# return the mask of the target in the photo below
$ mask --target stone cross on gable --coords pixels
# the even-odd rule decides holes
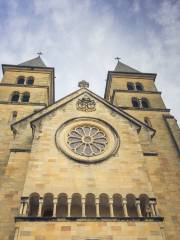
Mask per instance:
[[[89,88],[89,83],[84,80],[83,80],[78,83],[78,87],[83,88]]]
[[[116,57],[115,60],[117,60],[119,63],[119,60],[122,58]]]

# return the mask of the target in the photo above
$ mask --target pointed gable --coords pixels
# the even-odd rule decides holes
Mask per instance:
[[[68,103],[74,99],[84,95],[85,94],[87,94],[108,107],[113,111],[120,115],[127,120],[136,127],[137,130],[140,131],[142,126],[149,129],[152,134],[152,137],[155,133],[155,129],[151,128],[142,122],[132,116],[126,112],[121,109],[118,108],[111,104],[107,101],[102,98],[89,90],[85,88],[82,88],[78,90],[67,96],[62,99],[59,100],[53,104],[43,109],[37,113],[35,113],[16,122],[11,125],[11,129],[15,131],[17,130],[19,124],[23,123],[26,121],[32,124],[33,123],[37,120],[38,120],[51,113],[62,106],[63,106],[67,103]]]
[[[39,55],[38,57],[31,59],[22,63],[18,64],[18,66],[33,67],[46,67],[45,63],[43,61]]]

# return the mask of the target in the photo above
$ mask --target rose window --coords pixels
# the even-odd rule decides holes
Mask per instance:
[[[68,135],[68,137],[67,142],[69,146],[76,154],[89,157],[101,154],[104,150],[105,149],[107,144],[108,144],[107,139],[107,138],[104,132],[100,130],[96,127],[90,126],[79,126],[81,127],[77,127],[71,131]]]

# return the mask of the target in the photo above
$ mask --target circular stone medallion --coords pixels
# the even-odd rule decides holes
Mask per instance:
[[[85,163],[93,163],[105,160],[112,154],[116,152],[119,146],[119,138],[117,133],[112,126],[111,126],[104,121],[98,119],[92,118],[80,118],[76,119],[72,119],[66,122],[58,128],[55,138],[56,144],[58,149],[71,158],[77,161]]]

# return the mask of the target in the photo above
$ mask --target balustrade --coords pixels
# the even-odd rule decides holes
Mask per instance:
[[[109,198],[108,202],[109,212],[109,216],[104,216],[107,218],[119,218],[124,219],[129,218],[127,219],[134,218],[149,218],[160,217],[158,212],[156,200],[151,198],[152,199],[146,198],[136,198],[134,197],[131,203],[129,199],[123,198],[117,202],[117,197],[115,203],[113,198]],[[36,192],[36,202],[33,202],[33,194],[31,194],[29,198],[24,196],[21,200],[19,215],[21,217],[55,217],[68,218],[72,217],[71,212],[72,208],[76,210],[76,206],[77,202],[75,198],[73,200],[64,194],[67,200],[62,204],[61,201],[58,197],[54,197],[52,201],[53,206],[52,207],[52,215],[42,215],[47,210],[43,208],[47,205],[45,201],[48,201],[47,196],[46,198],[40,197]],[[78,205],[77,209],[73,215],[74,218],[77,213],[77,218],[103,218],[103,214],[101,217],[101,208],[103,208],[103,202],[100,203],[100,198],[92,194],[91,195],[91,201],[93,198],[92,205],[92,213],[91,210],[91,202],[87,194],[85,198],[80,198],[80,202],[81,206]],[[59,213],[63,207],[67,210],[66,214],[60,214],[58,217],[58,213]],[[131,212],[132,206],[136,209],[136,215]],[[88,216],[85,216],[87,212]],[[116,206],[120,206],[119,208]]]

